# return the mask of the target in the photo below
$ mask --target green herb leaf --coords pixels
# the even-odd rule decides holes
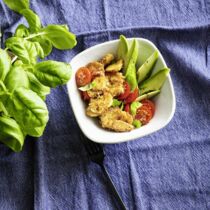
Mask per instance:
[[[72,49],[77,43],[76,38],[74,34],[68,31],[66,27],[58,25],[49,25],[42,30],[44,33],[44,37],[51,41],[52,44],[55,48],[63,50],[68,49]]]
[[[10,69],[11,64],[11,60],[8,54],[5,50],[0,49],[0,81],[4,81],[4,80]]]
[[[12,92],[19,87],[23,87],[28,88],[29,86],[29,81],[26,73],[22,68],[21,66],[16,66],[12,67],[6,78],[4,84],[5,82],[5,85],[10,92]]]
[[[50,88],[46,86],[45,86],[38,80],[34,74],[30,72],[26,72],[30,83],[30,86],[31,90],[32,90],[38,94],[42,99],[45,99],[46,95],[48,95],[50,92]]]
[[[29,36],[30,32],[29,34],[29,30],[25,25],[21,24],[16,28],[16,30],[14,35],[15,37],[19,37],[23,38]]]
[[[30,63],[35,64],[37,59],[37,56],[40,56],[40,58],[43,58],[44,53],[39,43],[37,42],[32,42],[28,41],[23,38],[17,37],[12,37],[6,40],[6,47],[12,51],[18,58],[22,60],[23,63],[30,64]]]
[[[37,137],[42,135],[42,130],[39,132],[37,132],[37,128],[41,128],[45,127],[49,119],[48,112],[46,105],[42,99],[34,92],[28,89],[21,87],[17,89],[14,92],[8,99],[5,106],[7,107],[8,112],[19,124],[25,133],[26,133],[32,136]]]
[[[78,88],[78,89],[82,91],[86,91],[90,90],[97,85],[95,83],[93,80],[93,82],[86,85],[82,87]]]
[[[33,32],[38,32],[41,28],[41,22],[39,16],[36,14],[30,9],[24,9],[19,12],[26,18],[26,19],[29,25],[29,28],[30,32],[35,33]]]
[[[50,41],[47,39],[43,37],[39,36],[34,38],[30,41],[37,42],[38,42],[42,48],[44,53],[44,57],[48,56],[51,52],[52,50],[52,45],[51,41]]]
[[[55,87],[58,85],[62,85],[64,84],[70,79],[71,75],[71,69],[70,65],[66,63],[49,60],[48,61],[44,61],[39,63],[35,65],[35,69],[34,73],[35,75],[41,83],[49,87]]]
[[[130,106],[130,110],[131,114],[135,116],[138,108],[143,104],[139,103],[141,102],[136,101],[132,102]]]
[[[122,103],[123,102],[116,99],[113,99],[112,105],[113,107],[117,107],[121,105]]]
[[[6,5],[12,10],[18,12],[19,12],[24,9],[28,9],[29,7],[29,0],[3,0]]]
[[[13,151],[18,152],[22,150],[22,147],[24,143],[24,140],[25,136],[21,130],[20,126],[18,124],[14,119],[3,116],[0,116],[0,138],[1,136],[0,141],[6,145],[13,150]]]

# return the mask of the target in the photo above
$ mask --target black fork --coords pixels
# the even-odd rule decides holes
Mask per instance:
[[[99,165],[103,171],[105,175],[109,182],[110,186],[115,194],[116,196],[116,198],[119,202],[120,206],[120,210],[126,210],[125,204],[124,203],[119,194],[112,181],[112,180],[103,164],[104,160],[105,154],[101,145],[97,143],[91,141],[86,137],[84,136],[82,132],[80,132],[80,136],[86,150],[89,156],[90,160]]]

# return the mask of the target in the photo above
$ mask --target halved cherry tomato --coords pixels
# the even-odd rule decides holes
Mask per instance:
[[[81,95],[83,100],[85,101],[89,101],[90,100],[90,96],[88,95],[87,91],[81,91]]]
[[[130,113],[130,104],[126,104],[124,108],[124,112],[125,111],[129,113]]]
[[[134,100],[135,102],[135,100],[138,96],[139,95],[139,91],[137,87],[133,92],[131,92],[125,100],[124,99],[125,104],[132,103]]]
[[[92,77],[91,75],[91,71],[86,67],[82,67],[78,69],[76,73],[76,80],[77,86],[82,87],[80,86],[84,86],[91,82]]]
[[[152,119],[153,115],[152,111],[149,106],[145,104],[146,105],[143,105],[137,109],[137,113],[136,114],[135,119],[139,120],[144,126],[146,124]]]
[[[120,94],[118,97],[119,100],[123,100],[123,99],[127,98],[130,93],[130,87],[127,81],[126,83],[125,81],[124,86],[124,93]]]
[[[148,99],[145,99],[140,102],[144,105],[147,105],[151,110],[153,115],[152,116],[154,115],[155,111],[155,106],[154,102]]]

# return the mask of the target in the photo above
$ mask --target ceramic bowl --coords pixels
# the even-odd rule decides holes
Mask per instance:
[[[86,104],[82,100],[76,84],[75,78],[75,74],[77,70],[81,67],[86,65],[90,62],[98,60],[106,54],[111,53],[116,54],[117,48],[120,40],[114,40],[99,44],[89,48],[80,53],[73,58],[70,63],[72,67],[73,71],[72,79],[68,82],[67,86],[71,105],[78,124],[84,134],[92,141],[105,144],[114,143],[119,143],[136,139],[141,138],[147,135],[159,130],[168,124],[172,118],[174,114],[175,110],[175,95],[173,86],[172,81],[169,74],[161,90],[161,93],[154,98],[156,109],[155,114],[151,121],[146,125],[128,132],[115,132],[103,129],[99,124],[98,119],[94,119],[86,116],[85,111]],[[139,55],[137,63],[138,66],[142,64],[152,53],[152,52],[158,48],[150,41],[142,38],[136,38],[139,44]],[[159,51],[159,57],[154,67],[153,73],[167,66],[163,57]],[[130,44],[133,38],[129,38],[131,39],[127,39]]]

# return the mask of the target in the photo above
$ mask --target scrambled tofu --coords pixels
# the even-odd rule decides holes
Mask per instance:
[[[104,113],[104,112],[109,109],[108,108],[112,105],[113,99],[112,95],[110,93],[106,93],[105,91],[105,93],[97,98],[90,99],[89,105],[88,106],[86,110],[86,114],[91,117],[97,117]]]
[[[126,131],[130,131],[135,127],[132,125],[133,119],[133,118],[130,114],[126,112],[121,110],[121,109],[117,107],[115,108],[111,108],[109,109],[100,116],[100,121],[103,128],[105,128],[116,131],[121,132]]]
[[[123,77],[122,73],[116,72],[118,73],[112,73],[106,74],[106,76],[109,82],[107,86],[107,91],[111,93],[110,94],[114,97],[119,95],[124,92],[124,75]]]
[[[87,89],[87,94],[90,99],[88,105],[86,109],[86,115],[93,117],[99,117],[100,121],[102,127],[107,129],[119,132],[127,131],[131,131],[135,127],[132,125],[133,121],[133,117],[127,112],[123,111],[118,107],[112,107],[114,97],[116,97],[124,92],[124,86],[125,78],[120,71],[124,63],[120,60],[113,64],[114,59],[114,55],[108,54],[102,58],[99,62],[92,62],[87,65],[91,72],[92,78],[92,86],[88,91]]]
[[[102,63],[95,61],[96,62],[92,62],[87,65],[87,69],[88,67],[89,69],[90,70],[93,77],[102,76],[104,76],[105,75],[104,66]]]

